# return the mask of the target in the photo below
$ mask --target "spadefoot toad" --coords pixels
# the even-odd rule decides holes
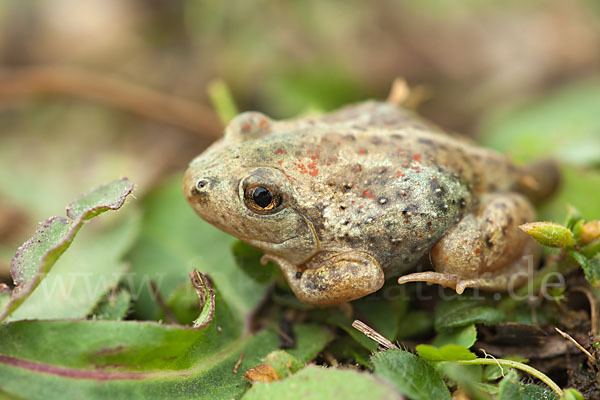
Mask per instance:
[[[184,193],[189,203],[202,218],[226,232],[264,251],[264,259],[277,263],[297,297],[303,302],[316,305],[333,305],[362,297],[381,288],[386,278],[400,276],[399,282],[424,281],[454,288],[459,294],[467,287],[506,291],[507,285],[518,285],[526,275],[517,273],[539,258],[537,244],[517,228],[520,224],[536,220],[532,203],[548,196],[557,187],[558,171],[552,162],[520,167],[496,152],[478,147],[465,139],[447,134],[409,111],[390,103],[371,101],[349,106],[325,115],[276,122],[258,112],[246,112],[233,119],[226,127],[224,137],[191,162],[184,178]],[[404,275],[428,257],[435,270]]]

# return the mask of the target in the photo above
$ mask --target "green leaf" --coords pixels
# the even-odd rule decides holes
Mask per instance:
[[[303,368],[304,364],[293,356],[287,352],[283,350],[278,350],[268,354],[265,359],[266,363],[272,366],[276,370],[278,374],[281,378],[285,378]]]
[[[581,212],[576,208],[570,205],[567,205],[567,213],[565,223],[565,227],[570,230],[573,230],[574,225],[580,221],[582,221],[584,218]]]
[[[420,357],[429,361],[446,361],[469,360],[477,358],[476,355],[463,346],[452,344],[445,345],[439,348],[429,345],[422,344],[415,347]]]
[[[374,354],[371,360],[375,367],[375,375],[379,376],[391,383],[404,395],[414,400],[445,399],[450,400],[451,396],[449,391],[441,377],[438,373],[429,363],[409,352],[398,350],[388,350]]]
[[[497,309],[490,306],[485,305],[482,300],[471,299],[460,296],[451,300],[439,302],[436,307],[435,314],[434,325],[437,331],[456,328],[476,323],[495,323],[504,321],[507,318],[503,311]]]
[[[201,330],[147,322],[125,321],[20,321],[0,326],[0,375],[4,392],[26,398],[36,398],[43,392],[45,398],[75,399],[132,398],[160,399],[173,397],[207,399],[220,399],[239,398],[249,385],[242,377],[243,371],[262,362],[265,356],[279,347],[279,338],[276,332],[268,330],[249,336],[239,336],[240,329],[218,296],[214,322]],[[293,327],[298,343],[293,355],[301,361],[314,357],[316,345],[322,348],[332,336],[319,326],[298,324]],[[232,371],[241,358],[237,374]]]
[[[126,316],[130,309],[131,299],[131,294],[126,290],[122,289],[108,293],[106,297],[99,302],[94,310],[91,314],[91,319],[104,320],[121,320]]]
[[[598,288],[600,285],[600,258],[596,256],[597,257],[592,258],[588,258],[583,254],[575,250],[569,250],[568,252],[571,257],[573,257],[582,268],[587,281],[594,287]]]
[[[495,381],[499,379],[506,373],[508,369],[507,367],[503,367],[499,365],[489,365],[484,368],[483,377],[484,381]]]
[[[329,400],[334,398],[381,399],[397,399],[401,396],[392,386],[384,383],[374,377],[370,374],[349,369],[327,368],[315,366],[307,366],[295,374],[283,380],[269,383],[257,383],[241,398],[245,400],[282,399],[294,400],[299,399]]]
[[[193,211],[181,194],[181,176],[178,175],[167,181],[142,200],[144,208],[141,231],[138,239],[127,257],[131,264],[132,273],[128,282],[132,295],[136,296],[135,310],[138,317],[150,319],[157,315],[158,309],[148,282],[153,280],[163,298],[167,298],[182,284],[186,281],[190,270],[195,268],[209,275],[215,286],[227,300],[229,307],[240,323],[247,323],[247,317],[266,296],[267,283],[256,282],[239,269],[231,252],[231,247],[235,239],[200,219]]]
[[[80,197],[67,207],[67,214],[70,219],[62,217],[54,217],[49,219],[41,224],[33,237],[23,244],[18,250],[11,263],[11,273],[16,286],[12,292],[10,301],[0,312],[0,321],[4,320],[24,302],[38,286],[44,277],[71,244],[75,236],[82,226],[84,222],[106,211],[119,209],[133,189],[133,184],[125,178],[99,187]],[[32,317],[28,315],[24,317]]]
[[[238,240],[233,243],[232,248],[233,256],[239,268],[249,277],[259,283],[269,283],[273,278],[279,274],[279,270],[274,263],[269,262],[263,266],[260,260],[263,255],[263,252],[241,241]]]
[[[434,338],[433,345],[437,347],[441,347],[448,344],[453,344],[462,346],[466,348],[470,348],[475,342],[477,338],[477,332],[476,328],[474,324],[470,324],[463,327],[447,330],[442,331]]]
[[[582,394],[575,389],[570,388],[564,390],[563,396],[560,397],[560,400],[584,400],[584,398]]]
[[[84,228],[77,234],[77,238],[55,264],[39,285],[27,299],[7,320],[11,321],[25,319],[45,319],[84,318],[92,313],[99,301],[123,279],[127,280],[130,276],[127,272],[127,265],[120,260],[133,242],[139,231],[140,213],[131,205],[126,205],[126,210],[110,215],[102,215],[101,219],[90,221],[90,229]]]
[[[199,301],[198,296],[190,280],[189,280],[176,288],[171,294],[167,300],[165,305],[159,311],[155,320],[164,321],[172,321],[182,325],[192,325],[194,320],[198,317],[198,311]],[[168,316],[164,313],[169,313],[169,316]]]
[[[397,334],[397,339],[404,339],[416,337],[426,334],[432,330],[433,326],[433,317],[430,313],[423,311],[414,311],[405,315],[400,322]]]
[[[548,222],[533,222],[531,223],[527,223],[519,226],[519,228],[532,237],[539,243],[545,246],[560,248],[572,248],[575,244],[572,232],[568,229],[559,224]]]
[[[193,321],[193,327],[197,329],[201,329],[207,326],[212,320],[214,316],[215,306],[215,296],[208,276],[199,272],[198,270],[194,269],[190,274],[192,284],[197,294],[200,304],[201,311],[199,317]]]
[[[530,384],[524,384],[519,382],[517,373],[511,369],[502,380],[499,385],[499,391],[498,400],[557,400],[558,396],[553,391],[541,386]]]

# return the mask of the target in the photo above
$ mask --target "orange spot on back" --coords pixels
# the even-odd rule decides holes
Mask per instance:
[[[373,199],[377,197],[373,194],[372,194],[371,190],[366,190],[364,191],[363,192],[363,196],[365,196],[367,198]]]
[[[396,177],[398,178],[403,177],[406,175],[400,171],[396,171]]]
[[[267,120],[268,119],[262,118],[259,123],[259,128],[263,129],[263,130],[267,129],[269,124]]]
[[[287,154],[287,151],[282,148],[278,148],[275,152],[275,154]]]
[[[419,154],[414,154],[413,156],[413,160],[419,162],[421,161],[421,155]]]

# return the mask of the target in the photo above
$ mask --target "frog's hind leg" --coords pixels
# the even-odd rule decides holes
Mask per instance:
[[[408,282],[421,281],[438,284],[455,289],[459,294],[466,288],[473,287],[490,290],[505,290],[519,286],[527,279],[528,275],[525,271],[532,265],[536,265],[539,258],[539,247],[536,242],[518,228],[521,224],[535,220],[535,212],[532,205],[524,196],[514,193],[498,193],[482,197],[479,207],[474,214],[468,214],[447,232],[445,236],[431,250],[431,259],[436,271],[420,272],[401,277],[398,281],[401,284]]]
[[[367,253],[355,251],[350,251],[335,254],[324,260],[320,260],[317,265],[307,268],[302,271],[288,261],[276,256],[264,255],[262,261],[274,261],[279,265],[295,295],[304,303],[321,306],[335,305],[362,297],[374,292],[382,287],[384,283],[384,274],[377,260]]]

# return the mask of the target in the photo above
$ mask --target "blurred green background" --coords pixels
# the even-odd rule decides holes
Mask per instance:
[[[403,77],[418,95],[418,111],[444,128],[473,136],[483,144],[501,150],[522,161],[553,156],[564,162],[565,180],[562,192],[551,202],[542,206],[541,218],[562,220],[566,202],[578,206],[588,218],[599,218],[600,145],[600,2],[593,0],[519,1],[467,0],[285,1],[115,0],[0,0],[0,281],[9,281],[9,260],[19,244],[32,234],[36,223],[52,215],[64,215],[64,204],[92,187],[124,175],[137,184],[135,194],[140,198],[172,174],[181,174],[187,163],[220,133],[222,127],[211,108],[207,87],[217,78],[227,83],[240,110],[256,109],[280,119],[313,109],[328,110],[349,102],[386,97],[394,77]],[[206,115],[200,129],[186,129],[139,115],[110,98],[99,101],[89,101],[91,89],[82,84],[74,90],[47,90],[51,77],[42,84],[14,74],[40,64],[64,67],[67,84],[74,69],[153,89],[173,98],[193,101]],[[188,207],[181,201],[157,205],[168,214],[169,207]]]

